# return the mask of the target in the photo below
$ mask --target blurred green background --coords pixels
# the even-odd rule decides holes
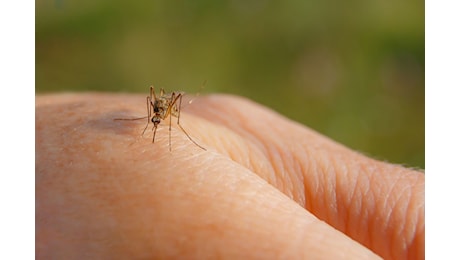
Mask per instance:
[[[165,87],[166,91],[181,90],[190,93],[232,93],[253,99],[342,143],[375,158],[418,168],[425,168],[424,121],[424,73],[424,0],[354,0],[350,1],[332,0],[247,1],[243,0],[225,1],[198,0],[192,1],[123,1],[84,0],[78,1],[36,1],[36,92],[81,91],[139,92],[147,95],[149,86]],[[208,81],[205,88],[200,89],[204,81]]]

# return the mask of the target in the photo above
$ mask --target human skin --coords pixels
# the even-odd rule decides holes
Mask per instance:
[[[148,120],[117,121],[113,118],[134,118],[146,115],[145,95],[87,93],[38,95],[36,101],[36,255],[38,259],[102,259],[203,258],[324,259],[370,259],[382,257],[386,259],[424,259],[424,189],[425,175],[420,172],[366,157],[262,106],[240,97],[225,95],[211,95],[198,98],[181,109],[180,122],[192,139],[207,149],[201,149],[190,141],[172,119],[171,152],[169,146],[169,119],[160,122],[153,145],[151,126],[141,135]]]

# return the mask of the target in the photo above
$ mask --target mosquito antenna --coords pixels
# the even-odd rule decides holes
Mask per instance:
[[[154,100],[157,100],[155,93],[154,86],[152,86],[154,85],[150,86],[150,98],[151,100],[153,95]]]
[[[143,136],[149,124],[150,120],[150,115],[151,117],[150,110],[150,100],[148,96],[146,99],[147,112],[148,116],[146,117],[147,119],[147,123],[142,133],[142,137]]]
[[[205,80],[202,84],[198,93],[196,93],[194,98],[193,98],[189,101],[188,102],[189,105],[192,104],[193,101],[199,96],[200,96],[200,95],[204,88],[207,82],[207,80]]]

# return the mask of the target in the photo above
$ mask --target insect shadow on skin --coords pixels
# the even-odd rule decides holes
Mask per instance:
[[[155,90],[152,85],[150,88],[150,94],[146,98],[147,116],[138,118],[125,119],[121,118],[116,118],[113,120],[139,120],[147,118],[147,123],[142,133],[142,137],[151,121],[153,124],[153,136],[152,143],[154,143],[157,129],[158,125],[169,116],[169,149],[171,152],[171,130],[172,116],[177,117],[177,124],[187,137],[193,143],[200,148],[206,151],[206,149],[193,140],[190,136],[180,124],[180,113],[182,101],[182,97],[184,96],[185,92],[176,92],[166,93],[162,87],[160,90],[160,95],[158,96],[156,95]]]

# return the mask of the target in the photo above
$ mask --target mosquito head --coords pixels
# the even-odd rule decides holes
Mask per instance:
[[[153,116],[151,120],[155,127],[161,122],[161,118],[157,116]]]

